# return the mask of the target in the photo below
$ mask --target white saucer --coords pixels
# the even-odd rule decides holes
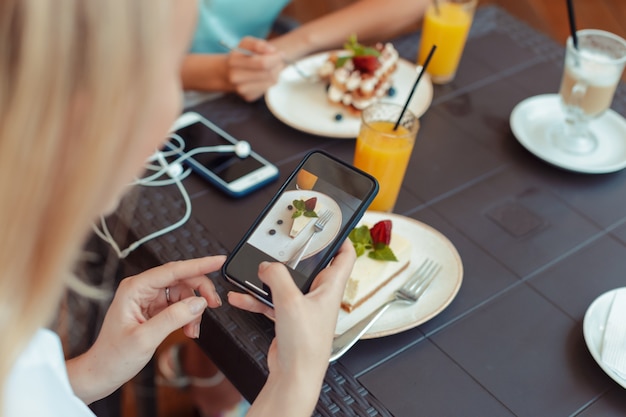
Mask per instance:
[[[599,141],[597,149],[588,155],[574,155],[563,151],[555,147],[548,139],[546,132],[556,121],[565,119],[558,94],[547,94],[528,98],[519,103],[513,110],[510,117],[510,123],[513,133],[519,142],[529,151],[545,161],[559,167],[572,171],[596,174],[613,172],[626,168],[626,120],[613,110],[607,110],[604,114],[590,122],[590,129],[595,134]]]
[[[585,313],[583,324],[583,333],[588,348],[591,354],[594,359],[606,374],[623,387],[626,388],[626,380],[619,375],[610,367],[603,362],[601,354],[605,328],[607,320],[615,294],[619,291],[626,291],[625,287],[608,291],[594,300]]]

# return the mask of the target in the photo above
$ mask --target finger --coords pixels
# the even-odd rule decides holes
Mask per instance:
[[[238,46],[243,49],[245,49],[257,54],[275,53],[277,52],[277,48],[266,40],[258,38],[248,36],[243,38],[240,42]]]
[[[183,333],[188,337],[193,339],[197,339],[198,338],[200,334],[200,330],[201,316],[189,323],[183,326]]]
[[[159,289],[172,286],[180,280],[195,278],[194,283],[207,285],[210,280],[197,279],[197,278],[216,271],[220,269],[225,260],[225,256],[220,255],[181,261],[174,261],[146,271],[136,276],[135,278],[142,281],[147,281],[151,287]]]
[[[229,76],[229,82],[239,88],[243,86],[260,85],[264,85],[264,90],[275,84],[278,80],[280,74],[283,69],[282,64],[280,66],[268,69],[258,69],[236,68],[231,69]]]
[[[274,85],[279,80],[281,72],[282,72],[285,67],[285,65],[281,65],[275,67],[270,70],[270,80]]]
[[[190,296],[195,296],[194,290],[187,285],[176,284],[176,285],[168,287],[163,292],[169,291],[169,300],[166,296],[166,300],[170,304],[172,304]]]
[[[282,58],[278,53],[249,55],[236,52],[232,52],[229,56],[228,63],[231,69],[252,71],[253,72],[265,74],[284,67],[284,62]]]
[[[356,260],[356,254],[350,241],[346,239],[328,267],[320,272],[313,282],[311,288],[311,292],[317,291],[320,292],[329,291],[340,296],[344,293],[346,283],[353,268]]]
[[[237,308],[251,312],[256,313],[263,314],[272,318],[275,316],[272,308],[258,300],[254,297],[248,294],[239,293],[235,292],[229,292],[227,296],[229,304]]]
[[[236,91],[245,101],[252,102],[262,97],[265,93],[274,83],[263,82],[261,83],[257,83],[240,85],[236,86]]]
[[[157,296],[164,293],[165,288],[170,288],[170,301],[176,301],[181,299],[180,292],[176,289],[178,284],[183,284],[197,291],[210,302],[212,307],[220,306],[221,302],[212,281],[205,275],[220,269],[225,259],[224,255],[207,257],[183,261],[171,262],[149,270],[132,278],[134,285],[153,290]]]
[[[270,287],[274,304],[276,308],[289,302],[290,301],[302,296],[302,292],[296,285],[290,273],[285,265],[277,262],[262,262],[259,266],[258,273],[259,277],[264,283]]]
[[[202,275],[197,277],[182,279],[174,286],[170,287],[170,304],[191,296],[196,296],[196,293],[205,298],[212,309],[222,305],[221,299],[215,288],[214,283],[206,276]]]
[[[156,346],[162,342],[169,334],[193,322],[200,320],[202,314],[207,306],[206,300],[202,297],[189,297],[167,307],[140,326],[138,330],[142,333],[141,337],[145,338],[151,345]]]

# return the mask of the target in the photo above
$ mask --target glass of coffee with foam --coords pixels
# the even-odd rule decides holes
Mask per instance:
[[[555,146],[561,150],[574,155],[584,155],[592,153],[598,147],[598,139],[589,128],[589,122],[600,115],[609,108],[626,63],[626,41],[618,36],[602,30],[588,29],[576,32],[576,43],[570,36],[567,41],[564,68],[559,94],[565,115],[564,120],[557,121],[549,130],[550,139]]]

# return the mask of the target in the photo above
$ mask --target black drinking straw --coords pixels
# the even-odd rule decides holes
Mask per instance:
[[[436,49],[436,45],[433,45],[422,67],[422,69],[415,82],[403,108],[397,121],[393,129],[395,131],[398,127],[409,104],[415,91],[420,80],[422,76],[425,72],[428,65]]]
[[[574,11],[572,0],[567,0],[567,4],[570,30],[574,48],[578,51],[578,41],[576,31],[577,33],[576,27]]]

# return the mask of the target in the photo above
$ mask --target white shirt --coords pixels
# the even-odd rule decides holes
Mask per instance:
[[[24,417],[28,416],[47,417],[91,417],[95,416],[85,403],[74,394],[69,381],[60,339],[54,332],[46,329],[40,329],[36,333],[27,347],[22,353],[14,365],[8,378],[4,393],[4,404],[3,417]]]

